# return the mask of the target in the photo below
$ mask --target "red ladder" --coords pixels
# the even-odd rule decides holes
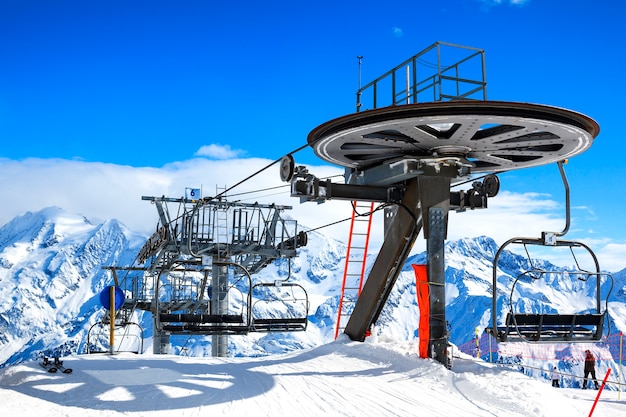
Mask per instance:
[[[335,331],[335,340],[338,336],[339,332],[344,330],[347,322],[352,312],[363,287],[368,247],[374,207],[374,203],[353,201],[352,204],[352,213],[348,243],[346,255],[346,262],[344,270],[341,294],[338,310],[338,316]]]

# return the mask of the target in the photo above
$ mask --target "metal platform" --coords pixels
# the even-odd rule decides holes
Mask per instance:
[[[357,170],[363,170],[382,164],[387,165],[407,159],[447,161],[456,158],[458,163],[467,165],[471,172],[499,172],[543,165],[572,157],[588,149],[599,132],[599,126],[594,120],[582,114],[556,107],[526,103],[495,101],[447,101],[404,105],[374,109],[337,118],[321,125],[309,133],[308,142],[318,157],[330,163]]]

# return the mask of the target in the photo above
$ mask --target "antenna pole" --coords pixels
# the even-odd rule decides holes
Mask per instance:
[[[358,85],[357,98],[356,111],[359,112],[361,107],[361,83],[362,85],[361,76],[361,72],[363,56],[357,56],[358,62]]]

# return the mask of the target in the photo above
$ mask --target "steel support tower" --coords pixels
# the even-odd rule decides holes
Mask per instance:
[[[301,331],[306,329],[308,312],[308,297],[304,288],[284,277],[273,282],[254,283],[251,276],[279,258],[290,259],[297,255],[296,249],[307,244],[307,234],[298,230],[296,221],[283,219],[282,213],[292,207],[267,204],[230,202],[223,198],[202,198],[198,199],[155,197],[142,197],[155,205],[159,216],[159,227],[140,250],[135,265],[106,267],[112,272],[115,285],[121,288],[127,296],[119,313],[119,324],[127,323],[135,309],[152,313],[154,324],[154,354],[169,353],[170,335],[210,335],[212,339],[212,355],[217,356],[228,356],[228,336],[250,332]],[[269,316],[267,310],[276,315],[282,310],[266,308],[268,304],[280,307],[283,294],[289,303],[284,316]],[[263,303],[262,307],[255,312],[255,303]]]
[[[422,230],[427,243],[427,267],[430,290],[430,356],[445,365],[449,365],[447,325],[445,313],[445,265],[444,252],[449,210],[487,209],[487,199],[496,195],[499,189],[498,172],[539,166],[568,159],[587,150],[599,132],[597,123],[585,115],[561,108],[535,104],[486,100],[486,87],[483,50],[438,42],[360,89],[357,94],[357,112],[327,122],[310,131],[308,142],[318,157],[325,161],[345,168],[344,184],[319,179],[302,166],[296,166],[290,155],[281,162],[281,178],[291,182],[291,195],[303,201],[322,202],[329,199],[372,201],[390,204],[385,215],[384,241],[344,331],[353,340],[362,341],[379,316],[417,237]],[[418,78],[419,67],[426,55],[435,51],[437,57],[425,79]],[[468,54],[447,65],[441,52],[444,47]],[[470,180],[474,174],[485,175],[463,191],[452,191],[451,186],[458,182]],[[430,89],[433,101],[420,102],[419,98]],[[464,68],[473,62],[479,67],[467,70],[468,76],[464,76]],[[370,109],[363,111],[364,103],[369,96]],[[388,92],[382,92],[382,86],[388,86]]]

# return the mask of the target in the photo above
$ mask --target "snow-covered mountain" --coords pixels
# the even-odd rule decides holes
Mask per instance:
[[[105,314],[98,297],[104,287],[111,284],[111,279],[101,267],[109,265],[131,265],[146,238],[131,231],[114,219],[95,226],[82,216],[69,214],[58,208],[50,208],[34,213],[25,213],[0,228],[0,367],[33,359],[42,351],[52,351],[63,354],[85,352],[88,329]],[[327,238],[316,232],[310,232],[307,246],[301,248],[291,267],[291,279],[305,287],[309,295],[309,325],[306,332],[282,333],[255,333],[229,337],[229,351],[232,356],[260,356],[316,346],[333,341],[346,248],[343,243]],[[490,325],[491,310],[492,262],[498,247],[488,236],[446,242],[446,300],[451,342],[462,345]],[[422,253],[409,258],[377,323],[376,332],[409,341],[415,338],[419,315],[415,291],[415,279],[411,264],[425,263],[426,255]],[[559,311],[574,303],[580,312],[589,309],[590,292],[583,282],[573,285],[555,279],[537,289],[529,282],[519,282],[519,292],[525,296],[516,301],[516,307],[528,312]],[[530,267],[526,257],[506,252],[499,263],[498,309],[508,309],[508,293],[501,288]],[[611,325],[615,331],[626,329],[626,270],[614,275],[615,284],[610,299]],[[210,337],[172,337],[173,353],[185,352],[192,355],[210,355]],[[253,278],[262,282],[272,281],[284,273],[284,266],[277,263],[266,268]],[[138,319],[146,331],[144,335],[148,340],[151,335],[151,320],[146,313]],[[603,298],[609,292],[609,283],[607,279],[602,285]]]
[[[76,352],[94,320],[99,308],[98,294],[111,280],[100,267],[114,263],[131,263],[146,238],[130,231],[116,220],[110,220],[98,225],[92,224],[82,216],[68,214],[59,208],[53,207],[34,213],[27,213],[14,219],[0,229],[0,364],[18,363],[28,358],[32,358],[41,350],[52,348],[62,353]]]

